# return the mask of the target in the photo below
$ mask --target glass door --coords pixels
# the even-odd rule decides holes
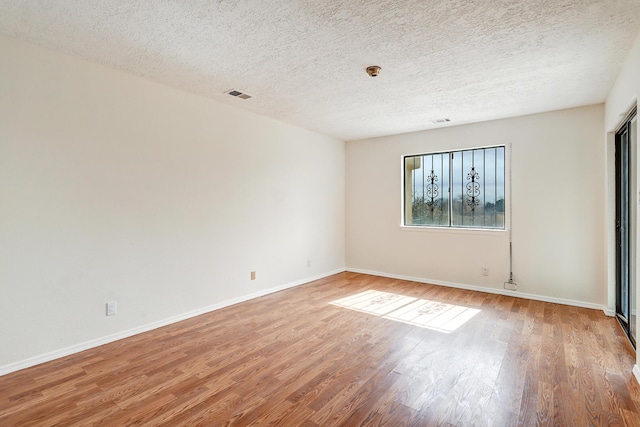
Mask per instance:
[[[635,161],[633,160],[637,152],[637,119],[634,111],[616,134],[615,148],[616,194],[616,316],[635,348],[636,326],[635,245],[636,225],[635,217],[636,211],[634,195],[637,193]]]

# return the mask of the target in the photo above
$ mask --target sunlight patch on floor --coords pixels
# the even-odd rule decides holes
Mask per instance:
[[[396,294],[372,290],[368,290],[352,296],[333,301],[329,304],[379,316],[384,318],[438,331],[448,333],[453,332],[476,315],[481,310],[461,306],[443,303]]]

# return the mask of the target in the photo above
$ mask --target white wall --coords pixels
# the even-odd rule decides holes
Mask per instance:
[[[615,309],[615,201],[615,131],[632,108],[637,105],[638,97],[640,93],[640,33],[639,33],[629,53],[618,77],[607,98],[605,105],[605,121],[606,143],[605,147],[607,174],[607,224],[605,235],[608,250],[607,265],[607,277],[609,306]],[[637,180],[640,175],[636,169],[640,163],[640,156],[636,158],[633,166],[636,179],[634,189],[640,188],[640,184]],[[634,370],[636,377],[640,382],[640,352],[638,356]],[[635,208],[636,214],[634,227],[637,231],[640,221],[640,210]],[[640,258],[636,258],[635,262],[636,280],[637,280],[637,267],[640,263]],[[640,306],[640,295],[636,294],[636,307]],[[640,247],[636,246],[635,252],[636,257],[640,257]],[[636,140],[640,142],[640,128],[639,126]],[[637,235],[634,242],[637,246],[640,240]],[[636,332],[640,325],[636,316]],[[635,152],[637,156],[640,152],[637,148]],[[640,289],[637,282],[636,290]]]
[[[626,114],[637,104],[638,96],[640,92],[640,32],[634,42],[614,85],[608,95],[605,104],[605,127],[606,131],[613,131],[621,122]]]
[[[344,269],[344,142],[89,63],[0,36],[0,371],[9,371],[77,346],[207,307]],[[120,304],[118,316],[105,317],[105,302],[114,299]],[[249,281],[251,269],[257,272],[257,281]]]
[[[604,225],[605,177],[602,145],[603,105],[598,105],[521,117],[366,140],[348,142],[346,147],[347,211],[347,269],[374,272],[385,275],[414,277],[422,280],[501,290],[508,277],[508,232],[427,229],[416,231],[401,228],[401,156],[409,154],[503,144],[512,147],[514,275],[520,293],[576,302],[589,306],[601,307],[606,304]],[[487,278],[480,274],[483,266],[489,267],[490,274]]]

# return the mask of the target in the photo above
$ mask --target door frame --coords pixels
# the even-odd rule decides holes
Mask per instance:
[[[633,155],[637,153],[637,147],[632,147],[631,122],[638,112],[635,107],[625,118],[615,132],[614,139],[615,223],[615,316],[635,349],[636,345],[635,338],[632,333],[635,328],[630,323],[636,319],[632,312],[635,307],[632,300],[635,296],[636,291],[631,289],[636,286],[635,279],[635,245],[636,221],[635,194],[637,190],[635,183],[637,162]]]

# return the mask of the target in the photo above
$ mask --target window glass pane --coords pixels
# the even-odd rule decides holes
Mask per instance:
[[[452,187],[452,224],[464,225],[462,216],[463,208],[463,190],[464,180],[462,168],[463,164],[463,152],[455,152],[452,156],[452,168],[453,172]]]
[[[506,183],[505,152],[505,147],[498,147],[497,149],[496,178],[496,202],[495,227],[500,228],[505,228],[505,199]]]
[[[633,339],[634,343],[636,341],[636,282],[633,278],[629,282],[629,292],[630,308],[629,333]],[[632,147],[637,146],[637,115],[630,120],[629,125],[629,142]],[[634,255],[633,253],[630,258],[633,259]],[[633,250],[633,245],[631,245],[631,249]]]
[[[485,160],[485,171],[483,207],[483,226],[490,227],[495,224],[496,216],[496,211],[497,189],[496,184],[497,178],[496,174],[497,148],[486,149],[484,154]]]
[[[405,225],[449,226],[448,192],[449,178],[449,167],[448,154],[436,154],[405,157]]]
[[[489,148],[463,151],[453,153],[452,159],[453,179],[452,208],[452,225],[459,227],[488,228],[504,228],[504,196],[505,190],[504,147]]]

